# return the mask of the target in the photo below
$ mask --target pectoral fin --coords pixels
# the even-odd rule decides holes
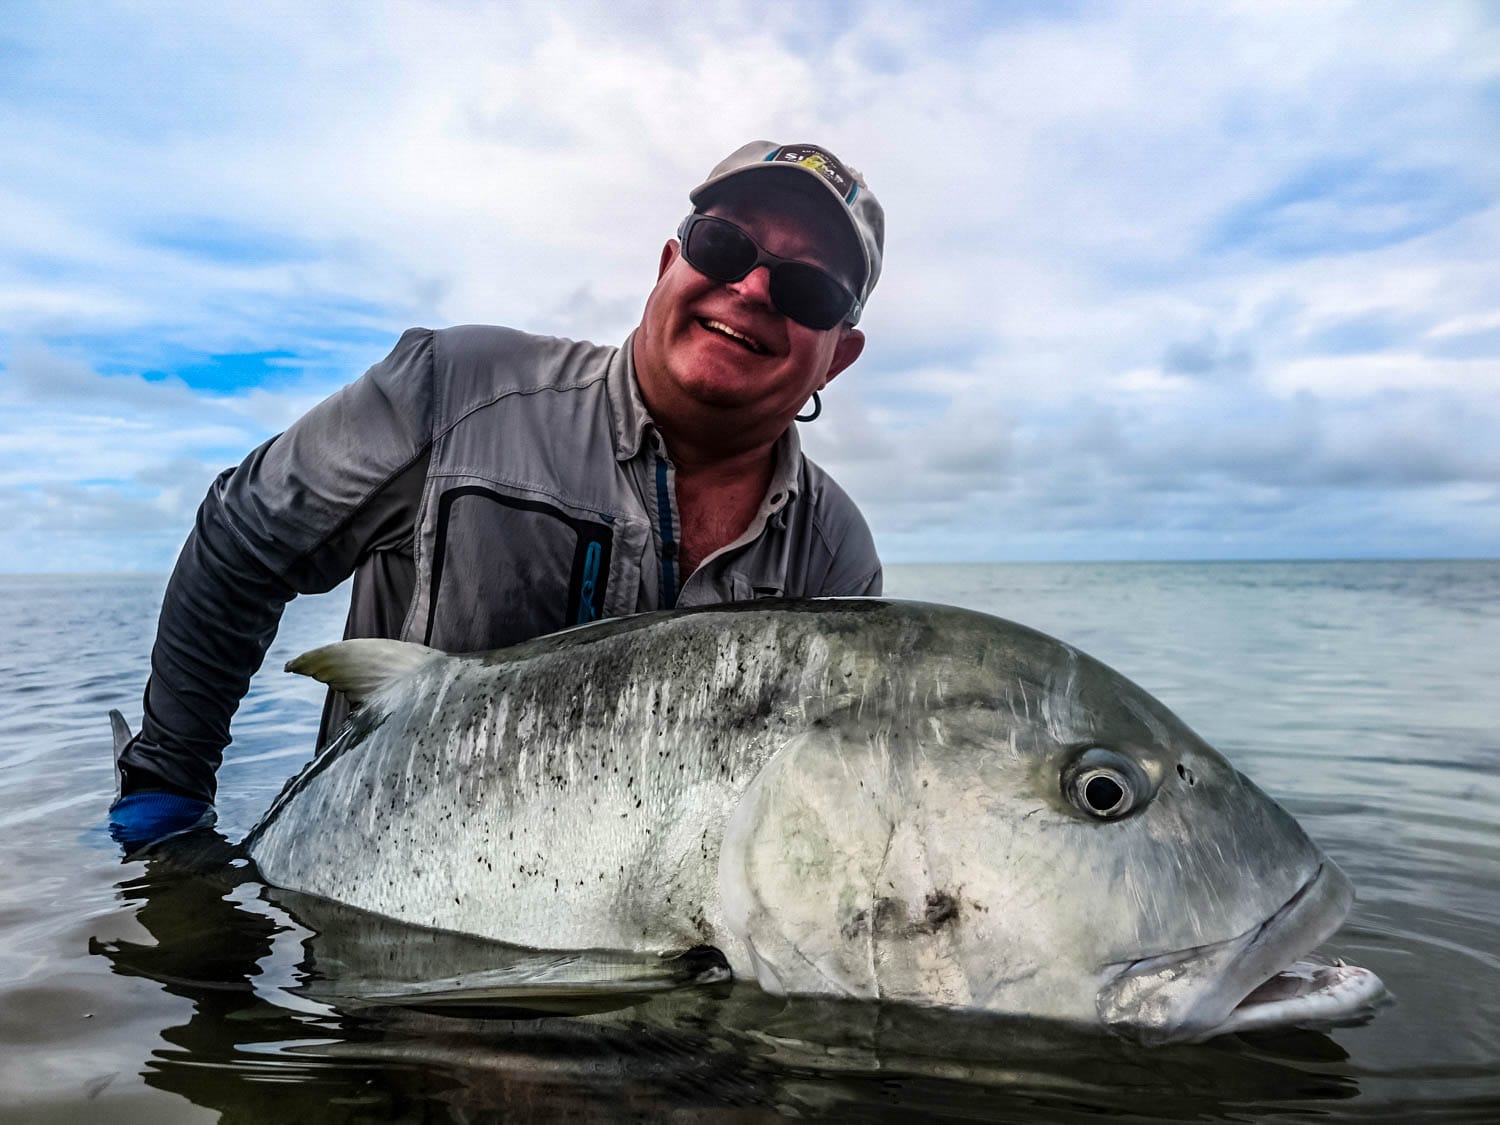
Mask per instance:
[[[729,973],[717,950],[693,950],[665,959],[594,952],[538,953],[519,954],[505,966],[444,978],[420,982],[344,981],[345,988],[355,984],[358,998],[369,1004],[414,1006],[428,1009],[463,1010],[490,1008],[515,1008],[541,1011],[580,1012],[618,1006],[655,993],[728,979]]]
[[[578,1015],[626,1007],[663,992],[727,980],[731,974],[719,951],[706,947],[666,958],[595,951],[565,952],[527,951],[494,947],[502,952],[503,963],[430,979],[395,979],[338,974],[331,980],[308,984],[307,991],[321,999],[384,1007],[408,1007],[457,1015],[491,1015],[522,1012]]]

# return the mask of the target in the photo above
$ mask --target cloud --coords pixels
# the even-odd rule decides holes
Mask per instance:
[[[1162,360],[1161,369],[1165,374],[1195,377],[1243,373],[1251,367],[1252,359],[1249,349],[1243,345],[1224,344],[1211,330],[1194,339],[1174,341],[1168,345]]]
[[[98,4],[88,14],[25,2],[7,9],[8,56],[0,91],[0,509],[27,538],[8,554],[14,570],[120,557],[164,568],[211,476],[383,355],[404,327],[480,321],[616,343],[632,328],[691,185],[730,148],[751,136],[822,140],[867,173],[890,218],[885,273],[866,313],[867,355],[829,389],[805,445],[864,504],[887,555],[909,558],[1314,552],[1323,528],[1329,551],[1497,552],[1491,427],[1500,421],[1500,198],[1493,165],[1500,30],[1484,5],[914,5],[860,5],[512,4],[370,5],[356,21],[336,5]]]
[[[1311,391],[1325,397],[1364,397],[1389,389],[1446,391],[1460,394],[1473,389],[1480,397],[1495,390],[1494,380],[1500,373],[1500,367],[1493,358],[1463,359],[1442,359],[1404,351],[1391,352],[1346,356],[1321,356],[1287,362],[1271,373],[1267,381],[1270,389],[1280,393]]]

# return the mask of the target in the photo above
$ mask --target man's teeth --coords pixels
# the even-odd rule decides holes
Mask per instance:
[[[763,354],[766,350],[759,342],[719,321],[711,319],[704,319],[700,322],[707,328],[725,335],[743,344],[748,348],[756,353]]]

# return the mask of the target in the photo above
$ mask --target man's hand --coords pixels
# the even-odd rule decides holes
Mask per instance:
[[[110,834],[128,854],[169,835],[212,825],[217,818],[213,804],[184,795],[147,786],[124,793],[126,777],[119,763],[120,755],[132,738],[127,722],[118,710],[111,710],[110,718],[113,737],[116,781],[116,798],[108,810]]]

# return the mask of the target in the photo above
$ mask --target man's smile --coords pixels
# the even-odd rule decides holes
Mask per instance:
[[[699,325],[709,331],[720,335],[735,342],[755,354],[762,355],[768,354],[769,350],[765,345],[751,336],[716,319],[699,317],[695,319]]]

